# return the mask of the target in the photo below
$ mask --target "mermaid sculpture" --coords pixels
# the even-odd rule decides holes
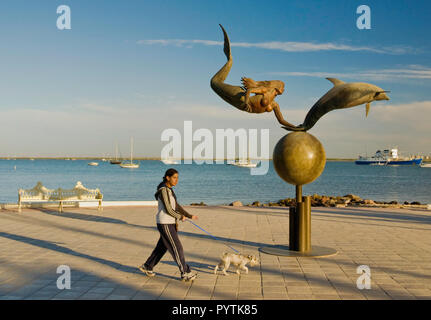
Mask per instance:
[[[284,91],[284,83],[278,80],[268,81],[254,81],[253,79],[243,77],[242,80],[243,87],[230,85],[224,82],[230,71],[233,63],[231,54],[229,38],[224,28],[220,25],[224,35],[224,52],[228,60],[224,66],[211,78],[211,88],[224,100],[233,106],[243,111],[251,113],[261,113],[274,111],[279,123],[289,130],[296,131],[303,130],[302,128],[298,128],[286,121],[281,114],[279,104],[273,100],[277,95],[281,95]],[[256,95],[250,96],[251,92]]]

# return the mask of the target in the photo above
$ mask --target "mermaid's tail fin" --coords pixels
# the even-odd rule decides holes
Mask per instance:
[[[219,24],[223,32],[224,36],[224,52],[227,58],[227,60],[231,60],[232,59],[230,46],[230,42],[227,34],[225,30],[221,24]]]
[[[306,127],[305,129],[302,125],[298,126],[282,126],[282,128],[287,130],[288,131],[295,131],[293,132],[302,131],[306,131]]]
[[[238,86],[231,85],[224,82],[228,76],[230,71],[232,67],[233,62],[230,45],[229,39],[227,34],[225,30],[221,24],[220,26],[224,35],[224,52],[227,58],[227,61],[221,69],[211,78],[210,85],[214,92],[218,95],[224,100],[228,103],[237,108],[244,111],[250,112],[247,106],[244,102],[245,91],[242,87]]]
[[[230,85],[225,85],[224,82],[228,75],[231,69],[233,61],[232,58],[229,39],[227,34],[225,30],[221,24],[220,25],[224,35],[224,52],[228,60],[222,68],[212,77],[211,82],[211,86],[216,93],[224,95],[223,91],[225,91],[224,86],[228,86]]]

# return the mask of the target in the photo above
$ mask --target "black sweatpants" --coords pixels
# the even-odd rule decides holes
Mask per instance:
[[[145,263],[145,267],[150,270],[153,270],[154,266],[158,263],[167,251],[169,251],[180,270],[181,274],[190,272],[190,267],[186,264],[183,251],[183,248],[178,236],[177,231],[174,224],[157,224],[157,227],[160,233],[160,238],[155,248],[150,256]]]

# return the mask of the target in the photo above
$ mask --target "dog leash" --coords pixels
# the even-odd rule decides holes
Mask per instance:
[[[215,239],[218,240],[222,241],[223,243],[234,251],[239,254],[240,252],[235,249],[229,245],[225,243],[220,239],[214,236],[199,226],[190,220],[188,219],[185,221],[188,221],[194,225],[198,228],[206,233]]]

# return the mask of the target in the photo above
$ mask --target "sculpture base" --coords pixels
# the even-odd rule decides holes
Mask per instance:
[[[310,251],[304,252],[292,250],[289,249],[289,246],[285,245],[275,245],[273,246],[263,247],[259,248],[259,251],[268,254],[280,256],[295,257],[307,257],[316,258],[327,257],[335,255],[338,253],[337,250],[331,248],[318,246],[312,246],[312,249]]]

